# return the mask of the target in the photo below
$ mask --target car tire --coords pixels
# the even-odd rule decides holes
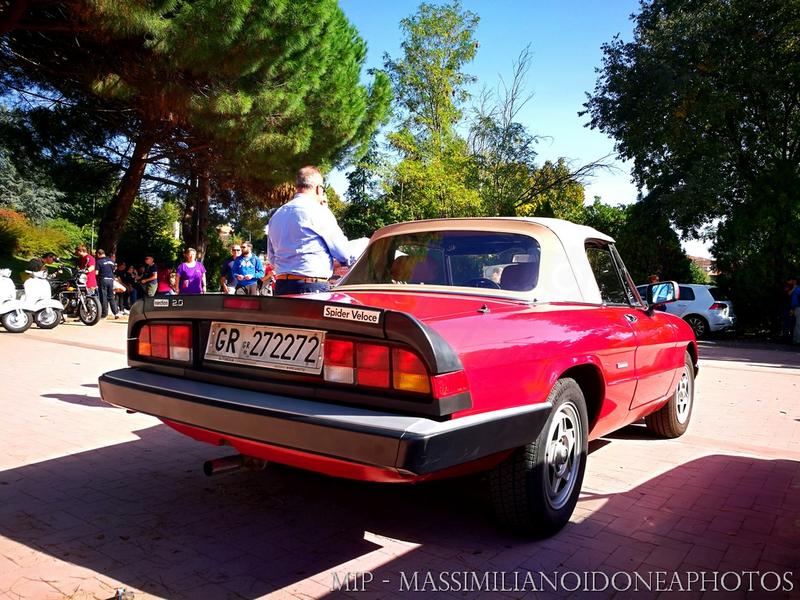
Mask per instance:
[[[684,319],[694,332],[696,339],[704,339],[710,334],[710,328],[708,322],[705,318],[699,315],[690,315],[684,318]]]
[[[5,329],[12,333],[21,333],[30,328],[33,322],[33,316],[31,312],[24,310],[13,310],[3,314],[0,321]]]
[[[85,305],[78,304],[78,316],[81,322],[88,326],[96,325],[101,319],[101,306],[98,298],[94,296],[87,296],[85,299]]]
[[[681,436],[687,430],[692,414],[694,398],[694,366],[690,354],[686,351],[683,369],[675,390],[670,399],[661,409],[645,417],[646,425],[651,432],[663,438],[675,438]]]
[[[573,513],[579,496],[586,467],[588,422],[585,398],[580,387],[573,379],[565,378],[558,381],[547,398],[553,407],[545,425],[535,441],[515,450],[512,455],[490,472],[489,481],[491,500],[497,519],[506,526],[536,537],[546,537],[554,534],[564,527]]]

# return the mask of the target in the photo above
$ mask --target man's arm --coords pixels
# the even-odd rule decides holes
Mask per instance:
[[[315,223],[315,231],[323,240],[327,246],[332,257],[340,262],[344,265],[349,266],[353,263],[356,257],[352,256],[349,241],[339,226],[333,213],[327,208],[321,207],[319,213],[319,217],[314,219]]]
[[[261,260],[255,255],[255,263],[254,268],[255,266],[255,272],[253,276],[254,279],[260,279],[264,277],[265,272],[263,264]]]
[[[233,278],[237,281],[241,281],[244,279],[244,275],[241,269],[241,262],[240,258],[236,258],[231,265],[231,271]]]
[[[226,262],[222,267],[220,280],[221,286],[222,291],[227,294],[228,292],[228,286],[227,284],[228,280],[228,276],[230,272],[230,263]]]
[[[274,249],[271,240],[268,235],[267,240],[267,259],[270,264],[273,265],[275,264],[275,256]]]

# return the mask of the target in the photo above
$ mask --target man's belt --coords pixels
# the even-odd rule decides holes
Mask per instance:
[[[284,280],[301,281],[307,283],[322,283],[330,281],[328,278],[314,277],[308,277],[300,275],[290,274],[280,274],[275,276],[275,279],[280,280]]]

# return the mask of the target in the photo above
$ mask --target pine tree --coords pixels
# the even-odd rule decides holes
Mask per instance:
[[[101,225],[100,244],[112,252],[150,161],[160,159],[174,160],[178,156],[196,153],[204,159],[197,167],[203,177],[222,176],[273,186],[290,179],[297,167],[307,163],[332,165],[360,152],[387,111],[390,95],[388,80],[379,73],[369,89],[359,82],[366,47],[333,0],[296,2],[288,0],[169,0],[151,1],[123,0],[51,5],[34,3],[0,47],[0,66],[5,67],[3,82],[16,88],[54,90],[67,102],[81,102],[102,114],[112,128],[132,142],[121,181]]]

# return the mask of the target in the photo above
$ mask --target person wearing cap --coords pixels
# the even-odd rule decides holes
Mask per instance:
[[[275,268],[275,295],[299,294],[330,291],[329,280],[333,273],[334,259],[347,267],[354,262],[349,241],[340,228],[333,213],[328,209],[324,180],[320,171],[315,166],[306,166],[299,170],[296,177],[296,193],[293,199],[275,212],[269,222],[268,251],[268,262]]]

